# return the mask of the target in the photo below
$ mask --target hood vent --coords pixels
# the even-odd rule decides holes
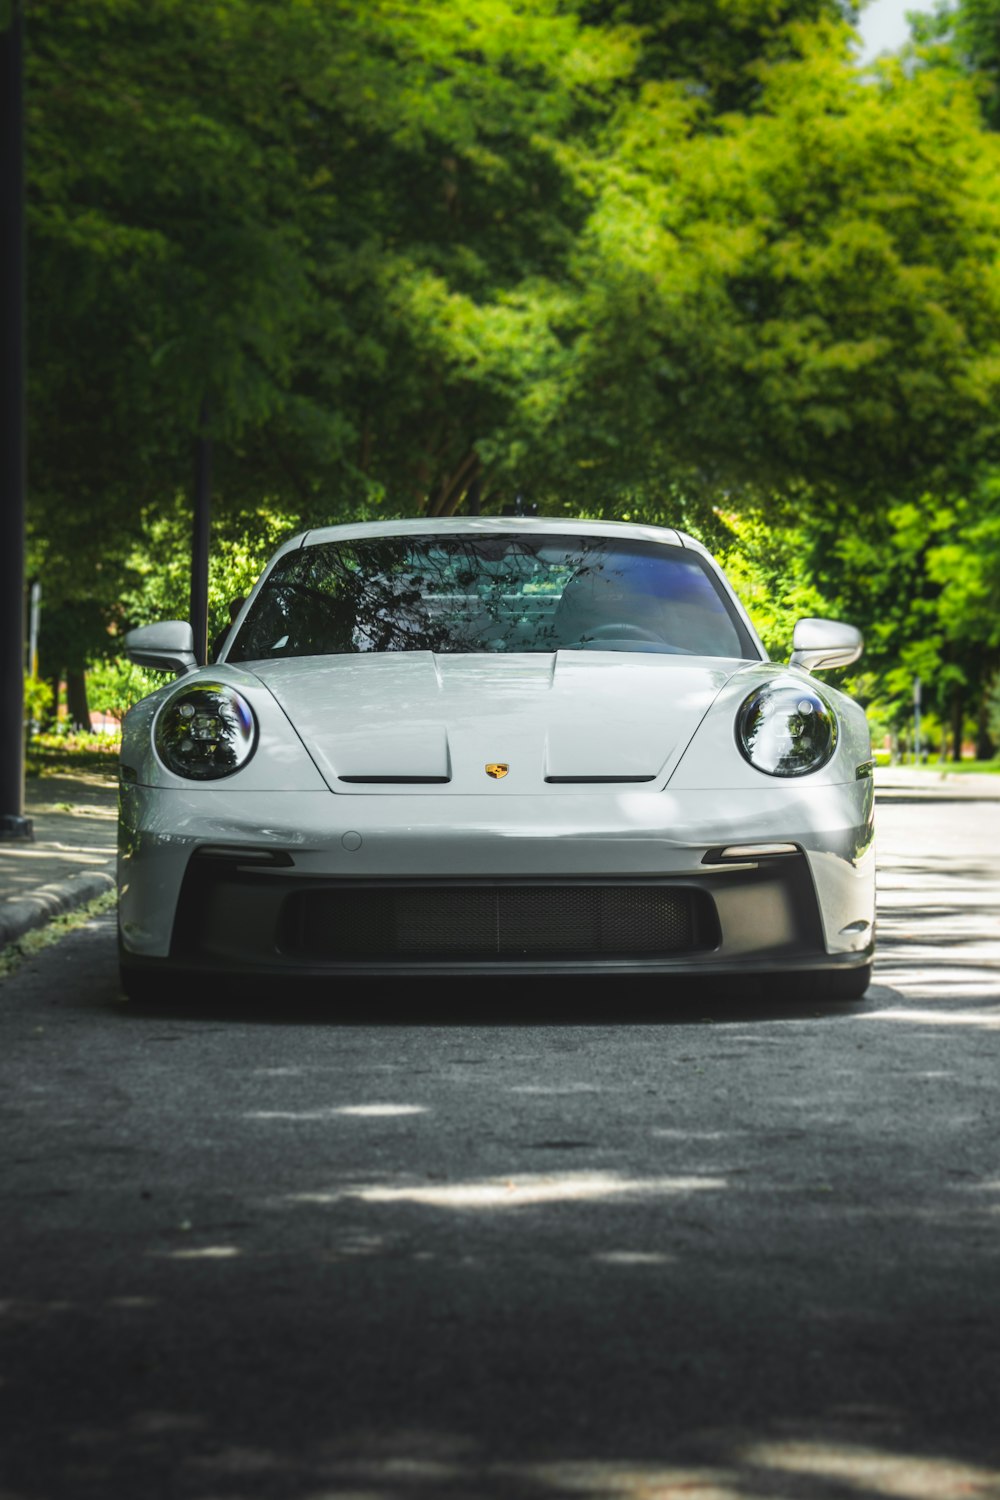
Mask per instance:
[[[576,784],[586,785],[593,784],[623,784],[646,783],[657,780],[656,774],[628,775],[573,775],[561,776],[547,775],[544,779],[547,784],[555,784],[559,785]]]
[[[350,784],[395,785],[414,785],[447,784],[451,782],[451,777],[447,775],[343,775],[338,777],[339,781]]]

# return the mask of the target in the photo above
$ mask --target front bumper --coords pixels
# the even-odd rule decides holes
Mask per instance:
[[[874,938],[874,862],[871,781],[839,786],[768,785],[757,791],[615,791],[558,797],[334,796],[326,792],[239,793],[219,788],[168,789],[122,786],[119,854],[120,932],[125,962],[197,971],[269,974],[647,971],[707,974],[858,966],[870,960]],[[305,938],[296,913],[305,904],[355,902],[378,892],[413,903],[415,891],[485,892],[502,904],[515,891],[551,894],[554,887],[579,894],[583,887],[601,887],[613,907],[630,888],[686,903],[692,915],[688,935],[667,951],[627,951],[626,941],[576,954],[569,938],[548,950],[469,954],[408,949],[383,959],[373,950],[331,950]],[[795,853],[757,858],[721,857],[722,849],[776,842],[793,845]]]

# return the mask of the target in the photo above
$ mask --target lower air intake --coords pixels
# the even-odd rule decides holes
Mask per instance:
[[[716,945],[718,929],[712,901],[700,890],[647,884],[589,885],[540,885],[393,886],[330,888],[299,892],[290,897],[285,909],[281,946],[292,955],[330,961],[419,960],[439,959],[478,960],[636,958],[695,951]]]

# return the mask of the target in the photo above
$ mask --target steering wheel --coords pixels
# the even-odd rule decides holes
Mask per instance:
[[[600,639],[632,639],[650,641],[665,645],[664,638],[655,632],[628,622],[602,624],[581,635],[581,639],[595,640]]]

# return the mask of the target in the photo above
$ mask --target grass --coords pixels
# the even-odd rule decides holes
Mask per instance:
[[[939,775],[964,774],[1000,774],[1000,756],[987,761],[966,759],[957,762],[950,759],[931,758],[923,760],[918,767],[911,757],[907,757],[899,768],[909,770],[918,770]],[[879,759],[876,764],[889,769],[891,763],[885,759]]]
[[[1000,758],[994,758],[988,761],[964,760],[957,762],[948,760],[928,762],[926,768],[949,774],[1000,774]]]
[[[49,775],[94,771],[111,778],[116,776],[120,740],[118,736],[79,733],[66,735],[47,734],[32,737],[28,742],[25,767],[27,777],[34,778]]]
[[[10,976],[24,962],[34,957],[46,948],[58,942],[70,932],[86,924],[93,919],[114,909],[117,897],[115,890],[109,890],[86,904],[57,916],[43,926],[29,931],[16,941],[0,949],[0,980]]]

